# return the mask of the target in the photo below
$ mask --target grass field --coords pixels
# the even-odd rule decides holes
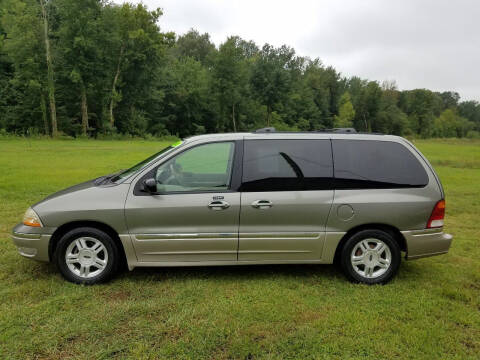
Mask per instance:
[[[480,141],[416,141],[417,145],[431,161],[443,181],[447,198],[446,230],[454,235],[454,242],[448,255],[402,263],[398,276],[389,285],[373,287],[349,284],[333,266],[280,266],[150,269],[139,269],[121,274],[108,284],[90,287],[74,285],[63,280],[52,265],[30,261],[19,256],[9,237],[10,232],[28,206],[55,191],[70,185],[127,167],[168,145],[160,142],[96,141],[0,140],[0,359],[131,358],[139,359],[174,358],[197,359],[403,359],[480,359],[480,171]]]

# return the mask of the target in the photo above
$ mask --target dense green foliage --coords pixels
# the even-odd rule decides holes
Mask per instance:
[[[480,350],[480,224],[477,217],[480,212],[480,140],[416,140],[415,143],[434,165],[443,182],[447,199],[446,230],[455,236],[449,254],[415,261],[402,261],[398,276],[386,286],[351,285],[332,265],[305,265],[138,269],[120,274],[108,284],[91,287],[79,286],[64,281],[53,265],[22,258],[9,238],[12,227],[19,222],[26,208],[51,193],[69,185],[128,167],[169,144],[157,141],[41,140],[27,139],[0,140],[0,168],[8,170],[0,173],[0,359],[363,359],[479,359]]]
[[[480,104],[475,101],[461,102],[456,92],[439,93],[424,89],[399,91],[393,82],[380,83],[355,77],[346,78],[333,68],[323,65],[320,60],[298,56],[288,45],[276,48],[266,43],[263,47],[235,36],[229,38],[217,48],[211,41],[208,34],[200,34],[193,30],[181,36],[160,31],[162,10],[149,10],[143,5],[115,4],[105,0],[2,0],[0,10],[0,131],[21,134],[47,133],[55,135],[57,130],[71,136],[102,136],[117,133],[139,136],[172,134],[182,137],[198,133],[248,130],[271,125],[283,130],[316,130],[324,128],[353,126],[358,130],[424,137],[478,137],[480,129]]]

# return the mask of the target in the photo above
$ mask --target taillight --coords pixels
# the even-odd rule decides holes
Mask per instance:
[[[444,224],[445,208],[445,200],[441,199],[443,200],[438,201],[435,206],[429,219],[427,224],[427,228],[435,228],[442,227]]]

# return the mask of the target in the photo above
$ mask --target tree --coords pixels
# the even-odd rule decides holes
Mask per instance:
[[[343,128],[347,128],[352,127],[354,116],[355,118],[355,111],[351,102],[350,94],[347,92],[345,92],[340,99],[339,114],[335,116],[334,125],[336,127]]]
[[[7,125],[7,117],[11,109],[10,102],[12,95],[12,91],[10,88],[10,82],[13,77],[15,72],[11,61],[5,51],[5,45],[8,34],[3,27],[2,22],[2,17],[3,11],[0,6],[0,129],[4,129]]]
[[[118,84],[116,91],[118,95],[118,102],[116,102],[117,113],[115,122],[118,129],[122,132],[135,128],[135,133],[143,127],[136,128],[131,116],[133,114],[143,114],[141,118],[145,117],[145,121],[149,124],[157,123],[162,114],[160,113],[166,90],[163,86],[167,83],[161,78],[165,76],[165,71],[168,67],[169,61],[167,54],[168,50],[173,46],[175,37],[173,33],[162,33],[157,23],[162,14],[160,9],[149,11],[143,4],[137,4],[131,11],[129,16],[135,25],[130,27],[128,45],[125,49],[121,70],[121,80]]]
[[[375,131],[387,134],[392,134],[402,136],[407,132],[408,124],[408,118],[406,114],[402,111],[394,104],[386,103],[382,104],[381,108],[378,113],[376,118]]]
[[[358,78],[352,78],[346,85],[352,95],[352,101],[355,111],[354,126],[357,130],[361,130],[369,132],[374,131],[378,131],[376,128],[376,120],[377,114],[380,108],[381,97],[382,95],[382,90],[377,82],[371,81],[370,82],[364,81]]]
[[[48,93],[50,109],[52,132],[52,136],[56,138],[58,130],[57,128],[56,109],[55,95],[54,74],[53,63],[52,58],[49,35],[49,30],[46,0],[39,0],[40,6],[41,6],[43,25],[43,33],[45,45],[45,53],[47,68],[47,75]],[[42,97],[42,108],[44,108],[44,102]]]
[[[81,1],[73,0],[57,0],[55,3],[57,13],[59,17],[59,25],[56,33],[60,49],[59,54],[61,58],[64,79],[68,79],[76,90],[78,95],[76,103],[80,102],[81,124],[81,132],[85,137],[89,128],[88,92],[95,87],[96,82],[99,80],[94,70],[99,66],[98,60],[100,60],[99,49],[97,42],[99,36],[97,19],[101,16],[101,3],[96,0],[85,0]]]
[[[260,48],[252,41],[247,41],[237,36],[230,37],[216,49],[207,32],[202,34],[193,29],[182,35],[162,32],[160,27],[162,11],[158,9],[150,10],[143,4],[117,3],[106,0],[3,0],[0,4],[0,131],[25,134],[50,133],[55,136],[58,130],[70,136],[103,136],[112,132],[136,136],[173,134],[183,136],[207,132],[251,130],[267,125],[290,131],[308,131],[336,127],[353,127],[357,130],[426,137],[433,136],[476,136],[480,130],[480,104],[475,101],[461,101],[458,93],[452,91],[436,92],[425,89],[400,91],[393,80],[378,82],[359,78],[342,76],[333,66],[324,66],[320,60],[298,56],[293,49],[285,45],[276,47],[266,44]]]
[[[459,115],[467,119],[473,124],[475,129],[480,132],[480,103],[476,101],[466,101],[461,103],[460,103],[458,107]]]
[[[52,135],[57,136],[56,113],[56,108],[53,79],[53,68],[49,43],[48,25],[46,4],[42,1],[38,2],[33,0],[7,0],[3,5],[1,12],[1,21],[4,35],[2,41],[2,52],[7,55],[13,66],[14,72],[6,85],[10,92],[6,95],[13,103],[8,109],[14,109],[16,116],[10,124],[11,129],[24,131],[28,129],[42,127],[45,134],[49,134],[49,129],[47,113],[46,96],[48,96],[49,101]],[[38,118],[42,119],[39,126]]]
[[[429,90],[423,89],[412,90],[403,92],[399,100],[399,106],[407,115],[409,119],[409,125],[413,132],[423,137],[427,137],[431,136],[433,124],[436,115],[439,110],[439,104],[441,104],[441,100],[438,95]]]
[[[174,47],[172,47],[172,52],[175,57],[191,57],[205,66],[210,66],[214,60],[216,50],[215,45],[211,42],[209,33],[200,34],[196,29],[191,29],[186,34],[179,36]]]
[[[339,78],[339,74],[336,73],[333,68],[325,68],[319,59],[316,59],[312,61],[307,59],[302,81],[309,90],[311,94],[313,102],[315,105],[315,111],[309,116],[310,128],[313,129],[329,128],[333,127],[333,119],[335,112],[336,114],[338,105],[332,106],[333,102],[338,101],[338,90],[334,84]]]
[[[398,106],[400,94],[394,81],[384,81],[382,84],[382,92],[380,100],[379,109],[372,125],[373,131],[390,134],[401,135],[407,132],[408,122],[407,116]]]
[[[140,58],[144,69],[152,70],[158,65],[159,57],[163,56],[164,48],[171,46],[174,34],[162,34],[156,24],[163,12],[159,9],[150,12],[143,4],[133,5],[125,2],[122,6],[110,5],[106,6],[103,12],[103,20],[105,24],[105,31],[111,31],[108,43],[108,52],[105,57],[109,63],[109,73],[106,78],[110,78],[112,83],[109,98],[108,114],[109,120],[109,127],[113,129],[115,124],[114,110],[116,106],[122,99],[122,88],[129,85],[121,81],[122,75],[129,71],[139,71],[144,70],[141,68],[132,69],[131,64],[137,62]]]
[[[455,110],[449,108],[442,112],[439,117],[434,120],[433,135],[437,137],[463,137],[473,128],[473,124],[466,119],[459,116]]]
[[[177,134],[182,137],[213,131],[215,118],[212,112],[213,108],[210,97],[208,95],[210,83],[209,75],[206,69],[197,61],[189,57],[173,59],[164,73],[165,88],[166,88],[164,103],[163,119],[169,132],[173,134]]]
[[[276,104],[280,103],[287,98],[291,83],[290,73],[288,69],[294,63],[296,59],[294,50],[285,46],[279,48],[275,48],[267,44],[263,46],[253,65],[252,84],[254,90],[261,101],[266,107],[266,125],[269,126],[272,112]]]
[[[223,114],[229,114],[231,119],[231,129],[237,132],[237,123],[236,118],[239,112],[238,106],[244,96],[245,97],[248,90],[249,77],[245,54],[240,46],[240,38],[236,37],[229,37],[225,43],[221,44],[215,60],[215,64],[213,73],[214,79],[214,85],[219,102],[221,105],[221,110]],[[222,119],[217,130],[223,130],[228,121]],[[237,115],[235,112],[237,107]]]
[[[456,108],[458,105],[460,98],[459,94],[456,92],[451,91],[447,91],[438,94],[443,104],[443,109],[449,109]]]

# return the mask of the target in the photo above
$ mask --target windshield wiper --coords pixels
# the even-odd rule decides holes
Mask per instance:
[[[124,170],[122,170],[115,172],[115,173],[103,176],[100,177],[94,180],[95,185],[103,185],[107,183],[108,182],[114,182],[111,180]]]

